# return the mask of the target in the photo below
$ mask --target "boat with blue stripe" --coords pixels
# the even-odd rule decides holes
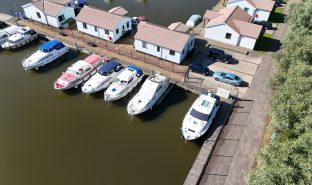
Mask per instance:
[[[69,52],[69,48],[62,43],[61,41],[57,40],[51,40],[53,41],[49,41],[44,44],[34,53],[28,57],[24,59],[22,64],[24,69],[27,70],[33,69],[37,69],[40,67],[47,65],[47,64],[52,62],[59,58],[65,54]]]
[[[144,75],[142,69],[136,66],[129,66],[119,74],[113,82],[107,89],[104,94],[104,100],[107,101],[114,101],[120,99],[124,97],[132,91],[139,83],[142,79]]]

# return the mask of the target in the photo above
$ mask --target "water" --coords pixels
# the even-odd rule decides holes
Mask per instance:
[[[220,0],[87,0],[89,5],[100,8],[106,10],[118,6],[122,6],[129,11],[128,16],[138,16],[143,15],[147,17],[149,21],[158,24],[165,26],[168,26],[170,23],[179,21],[185,23],[191,15],[196,14],[203,15],[207,9],[210,9],[217,4]],[[29,0],[0,0],[6,3],[1,3],[0,12],[10,13],[10,9],[22,11],[21,10],[20,6],[31,1]]]
[[[180,129],[184,114],[195,99],[196,96],[175,87],[162,104],[151,111],[138,117],[128,117],[126,109],[127,98],[115,103],[103,103],[103,92],[90,96],[83,95],[80,91],[58,92],[53,89],[52,83],[72,63],[87,56],[71,52],[67,59],[60,60],[46,67],[38,72],[23,70],[20,62],[23,57],[36,50],[40,44],[36,43],[15,51],[0,50],[0,185],[84,185],[88,184],[97,185],[123,185],[127,184],[144,185],[177,185],[182,184],[200,148],[200,144],[192,142],[185,142],[181,137]],[[198,0],[194,1],[182,0],[167,1],[163,0],[152,0],[141,3],[133,0],[123,1],[117,0],[108,5],[102,1],[88,1],[92,5],[97,6],[97,3],[102,8],[120,5],[128,8],[129,12],[138,12],[138,15],[144,15],[154,22],[165,25],[180,18],[186,19],[197,10],[206,9],[198,4],[207,1]],[[29,0],[6,1],[0,8],[0,12],[8,12],[12,8],[28,1]]]

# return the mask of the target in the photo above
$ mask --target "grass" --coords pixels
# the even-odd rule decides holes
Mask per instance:
[[[256,44],[255,49],[257,51],[267,51],[269,50],[269,46],[270,46],[273,35],[271,34],[265,33],[259,37]]]

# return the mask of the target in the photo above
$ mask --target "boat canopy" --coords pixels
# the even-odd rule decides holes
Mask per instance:
[[[190,115],[196,118],[197,119],[204,121],[208,121],[210,116],[210,114],[207,114],[200,112],[193,108],[190,113]]]
[[[138,77],[142,75],[143,73],[142,69],[136,66],[129,65],[128,67],[129,69],[133,69],[133,70],[137,71],[137,75]]]
[[[66,46],[64,46],[64,45],[61,41],[57,40],[51,40],[53,41],[49,41],[44,44],[40,47],[40,50],[44,52],[49,52],[55,49],[59,50],[60,49]]]
[[[104,75],[108,74],[118,66],[121,65],[118,61],[117,63],[117,60],[109,60],[109,62],[103,65],[98,71],[99,74]]]

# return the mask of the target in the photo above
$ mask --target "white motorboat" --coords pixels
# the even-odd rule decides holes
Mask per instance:
[[[38,33],[32,29],[29,28],[29,27],[25,27],[23,28],[18,30],[17,33],[14,34],[9,37],[8,37],[7,41],[3,44],[2,43],[2,48],[7,49],[14,49],[22,46],[38,38]]]
[[[143,71],[139,67],[133,66],[129,66],[119,74],[113,82],[104,93],[104,100],[107,101],[112,101],[120,99],[124,97],[135,88],[137,84],[142,80],[143,76]]]
[[[107,61],[107,59],[98,55],[94,54],[93,54],[84,59],[85,60],[80,60],[70,66],[65,73],[54,82],[54,88],[57,90],[64,90],[69,89],[73,87],[77,88],[82,83],[87,81],[91,76],[95,74],[98,69],[103,63]]]
[[[0,30],[0,46],[6,42],[7,38],[16,33],[17,33],[18,30],[22,29],[22,27],[14,25],[11,26],[6,28],[2,30]]]
[[[102,90],[108,87],[120,72],[124,69],[122,65],[116,60],[108,60],[108,63],[103,64],[95,75],[90,78],[82,87],[82,92],[87,94],[91,94]]]
[[[70,52],[69,51],[68,47],[64,45],[61,41],[57,40],[53,40],[48,42],[47,42],[40,47],[39,50],[34,53],[29,57],[25,59],[23,59],[23,61],[22,65],[25,70],[36,69],[45,65],[59,58],[68,52]]]
[[[129,115],[137,115],[142,113],[152,108],[164,94],[168,88],[170,83],[169,82],[169,78],[166,77],[157,73],[148,77],[144,83],[143,84],[139,92],[132,98],[128,104],[127,109]]]
[[[217,96],[210,94],[212,93],[209,93],[205,94],[201,94],[195,101],[189,110],[184,118],[182,126],[182,131],[183,137],[187,140],[192,140],[196,139],[200,137],[208,130],[212,123],[219,109],[220,105],[220,98]]]

